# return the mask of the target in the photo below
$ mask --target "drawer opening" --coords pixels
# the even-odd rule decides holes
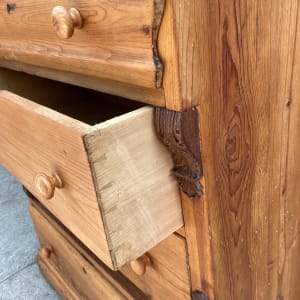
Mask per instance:
[[[99,92],[97,91],[40,77],[3,68],[0,68],[0,90],[7,90],[20,96],[30,100],[90,125],[94,125],[137,109],[143,106],[144,104],[124,98]]]
[[[36,198],[109,267],[115,270],[119,269],[127,263],[141,256],[183,225],[180,196],[176,180],[169,174],[173,164],[171,155],[164,145],[158,140],[153,120],[155,110],[150,107],[143,107],[138,103],[88,90],[0,68],[0,125],[0,163],[21,182]],[[63,184],[54,188],[50,187],[45,194],[40,175],[52,183],[54,174],[58,176]]]

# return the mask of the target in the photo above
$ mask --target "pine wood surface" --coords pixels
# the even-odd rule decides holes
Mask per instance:
[[[117,81],[77,74],[70,72],[56,70],[47,68],[28,65],[24,63],[0,60],[0,65],[1,67],[30,74],[49,79],[87,88],[113,95],[119,96],[160,107],[164,107],[166,102],[163,88],[146,88],[134,85],[134,82],[128,84]],[[8,69],[3,75],[3,68],[0,72],[2,74],[2,78],[10,77],[7,73]],[[11,77],[16,77],[14,73]]]
[[[207,202],[208,200],[205,194],[199,199],[195,201],[191,200],[185,193],[181,193],[185,227],[185,235],[187,243],[189,264],[190,268],[191,283],[192,291],[198,290],[204,292],[209,299],[214,299],[214,283],[212,273],[211,260],[212,254],[210,246],[210,230],[208,222],[208,215]],[[205,183],[203,179],[202,182],[205,192]]]
[[[55,69],[95,77],[115,80],[148,88],[155,88],[160,86],[162,67],[155,52],[157,32],[164,4],[164,0],[145,0],[141,1],[131,0],[123,2],[116,0],[110,1],[106,0],[96,1],[79,0],[72,4],[67,1],[54,1],[21,0],[14,4],[0,3],[0,8],[3,13],[0,22],[0,59],[7,61],[17,61],[31,65]],[[81,15],[83,20],[83,28],[75,30],[74,35],[68,40],[59,39],[52,24],[51,15],[52,9],[58,5],[64,6],[69,9],[74,5]]]
[[[159,37],[158,44],[159,53],[164,65],[164,71],[163,86],[165,94],[166,106],[169,109],[180,111],[188,109],[198,105],[203,96],[203,89],[206,89],[209,82],[204,70],[207,64],[207,51],[210,51],[206,42],[208,34],[206,21],[209,1],[199,0],[181,1],[183,0],[166,0],[164,15],[162,20]]]
[[[85,132],[89,130],[89,126],[85,124],[44,108],[39,105],[4,91],[0,91],[1,112],[0,116],[2,129],[0,135],[1,146],[0,163],[34,194],[39,197],[35,190],[34,182],[36,174],[43,172],[49,175],[55,171],[60,175],[64,183],[64,189],[56,190],[54,199],[43,201],[45,206],[64,222],[67,227],[86,243],[89,248],[100,256],[108,265],[110,262],[105,235],[97,201],[91,173],[82,138]]]
[[[246,1],[242,2],[230,1],[212,2],[206,1],[207,9],[206,25],[201,29],[208,32],[201,42],[209,47],[210,51],[206,52],[206,62],[201,69],[202,75],[200,85],[205,87],[205,83],[209,82],[202,92],[199,108],[206,196],[211,259],[212,263],[211,268],[214,294],[209,299],[299,299],[299,286],[297,282],[299,271],[299,237],[299,213],[299,168],[297,159],[298,147],[299,107],[297,98],[299,91],[299,57],[298,1]]]
[[[286,105],[284,112],[284,128],[288,133],[286,142],[287,150],[287,155],[283,163],[286,169],[283,169],[283,188],[281,203],[282,210],[281,220],[282,228],[280,240],[282,245],[280,254],[283,256],[279,261],[280,280],[279,285],[281,288],[280,292],[283,299],[299,299],[300,293],[300,287],[298,282],[300,266],[300,242],[299,238],[300,226],[299,218],[300,214],[300,191],[299,187],[300,175],[300,160],[299,155],[300,143],[299,139],[300,125],[300,104],[299,100],[300,94],[300,23],[298,18],[297,24],[293,66],[291,87],[288,94]]]
[[[84,139],[93,175],[100,208],[103,216],[105,228],[108,234],[108,242],[116,269],[117,268],[142,255],[145,250],[151,248],[183,225],[180,198],[176,181],[170,174],[172,159],[169,153],[159,141],[156,135],[153,122],[153,108],[146,107],[107,121],[93,127],[93,132],[86,135]]]
[[[190,299],[190,293],[191,287],[188,263],[188,256],[185,239],[176,234],[173,234],[146,253],[150,258],[151,262],[151,266],[147,268],[144,275],[136,275],[128,264],[119,270],[131,281],[146,294],[151,296],[151,299],[155,300],[174,299],[182,300],[185,299]]]
[[[25,185],[28,190],[33,194],[82,241],[111,268],[117,269],[126,263],[140,256],[183,225],[179,194],[176,182],[169,174],[172,164],[171,156],[158,140],[153,125],[153,109],[146,107],[96,125],[91,126],[8,92],[0,90],[0,101],[1,107],[0,118],[2,126],[0,137],[2,148],[0,162]],[[63,181],[63,188],[55,190],[52,200],[45,200],[36,190],[34,183],[38,173],[43,173],[49,176],[56,172]]]
[[[41,245],[41,249],[37,256],[38,263],[43,274],[56,289],[63,299],[97,299],[101,300],[120,299],[146,299],[146,296],[124,277],[120,273],[110,271],[68,233],[46,212],[36,200],[32,199],[30,202],[30,211],[39,239]],[[49,254],[45,255],[43,249],[49,249]]]

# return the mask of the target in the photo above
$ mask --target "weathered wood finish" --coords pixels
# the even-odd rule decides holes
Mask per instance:
[[[152,300],[178,299],[183,300],[191,300],[191,293],[190,278],[187,255],[188,256],[185,239],[176,234],[173,234],[148,252],[147,253],[151,261],[151,266],[147,268],[144,275],[137,275],[130,266],[122,267],[120,271],[136,285],[140,289],[146,294],[150,296]]]
[[[172,166],[172,159],[167,150],[158,140],[154,127],[154,114],[152,108],[147,107],[107,121],[93,127],[93,132],[86,135],[84,139],[92,171],[99,204],[102,214],[115,269],[136,258],[143,254],[146,248],[150,249],[173,232],[183,225],[179,193],[176,181],[170,174]]]
[[[299,2],[295,0],[281,1],[184,1],[166,1],[165,17],[162,22],[159,47],[165,66],[164,88],[167,108],[178,110],[184,110],[199,104],[202,153],[205,180],[203,180],[205,195],[200,201],[192,203],[183,195],[183,207],[186,226],[185,230],[189,249],[193,290],[205,291],[209,299],[298,299],[300,294],[298,280],[299,274],[299,181],[300,177],[298,151],[299,114],[299,48]]]
[[[200,146],[198,110],[194,108],[184,112],[178,112],[162,108],[155,108],[155,123],[157,132],[159,137],[171,152],[174,160],[173,174],[176,178],[183,192],[191,198],[197,199],[203,195],[203,187],[200,181],[203,175]]]
[[[166,0],[165,10],[160,32],[158,46],[160,55],[164,65],[164,74],[163,87],[165,92],[166,106],[168,109],[180,111],[189,109],[198,105],[203,96],[203,89],[206,89],[209,83],[208,78],[203,70],[207,64],[207,54],[210,50],[206,41],[209,34],[206,21],[207,19],[209,1],[205,0],[191,0],[187,1],[177,0]]]
[[[0,25],[0,59],[13,62],[17,61],[31,65],[55,69],[98,78],[110,79],[149,88],[160,88],[162,76],[162,65],[157,55],[156,44],[156,39],[165,0],[144,0],[140,1],[132,0],[124,1],[114,0],[110,1],[106,0],[97,1],[84,0],[76,1],[75,8],[79,11],[83,21],[83,28],[75,31],[73,37],[68,40],[60,40],[57,36],[55,30],[52,25],[51,12],[55,6],[59,5],[69,8],[74,5],[65,0],[55,1],[18,0],[13,9],[7,11],[7,3],[3,1],[0,5],[1,14]]]
[[[213,282],[211,270],[211,257],[207,207],[207,199],[204,193],[204,183],[200,143],[199,122],[197,109],[191,109],[184,112],[178,112],[158,107],[155,111],[155,121],[158,135],[169,149],[173,155],[175,166],[173,169],[174,174],[177,179],[182,190],[182,203],[185,225],[185,235],[189,251],[189,262],[191,266],[190,272],[191,276],[193,290],[203,290],[213,298]]]
[[[281,204],[281,210],[283,214],[281,217],[281,253],[282,257],[279,261],[279,266],[281,281],[279,282],[280,292],[282,299],[289,299],[294,300],[299,299],[300,291],[299,279],[300,271],[300,241],[299,237],[300,229],[300,223],[299,219],[300,213],[300,154],[299,156],[300,142],[299,136],[300,128],[300,48],[300,31],[299,8],[298,6],[297,26],[294,53],[293,61],[292,80],[287,99],[286,106],[283,110],[285,128],[288,133],[287,140],[287,152],[286,161],[283,160],[283,186]]]
[[[76,300],[85,299],[94,299],[109,300],[114,299],[123,300],[146,299],[146,296],[124,277],[118,272],[112,272],[98,260],[69,233],[50,216],[35,199],[30,200],[30,211],[41,246],[41,248],[37,256],[37,260],[40,268],[44,275],[60,294],[63,299],[72,299]]]
[[[126,263],[140,256],[183,225],[182,214],[178,189],[175,179],[169,174],[173,164],[171,156],[157,138],[153,122],[153,108],[145,107],[109,120],[94,126],[88,125],[40,105],[5,91],[0,91],[0,120],[1,124],[0,139],[1,147],[0,162],[25,185],[28,190],[36,197],[84,243],[111,268],[117,269]],[[40,172],[50,176],[57,172],[63,183],[63,188],[56,189],[52,200],[47,200],[36,191],[35,178]]]
[[[50,200],[43,201],[44,205],[55,215],[64,222],[67,227],[95,253],[101,257],[105,263],[110,264],[109,253],[98,205],[95,191],[82,136],[89,130],[89,126],[73,119],[66,117],[34,103],[4,91],[0,91],[0,121],[1,125],[0,138],[1,149],[0,154],[0,163],[10,172],[15,175],[22,184],[36,197],[40,197],[34,185],[36,175],[41,172],[49,175],[53,172],[57,172],[65,184],[64,188],[56,191],[54,197]]]
[[[299,299],[299,188],[299,113],[299,27],[297,30],[299,2],[295,0],[281,1],[230,1],[199,1],[207,4],[202,21],[207,23],[202,27],[198,26],[202,43],[208,46],[210,50],[205,55],[206,62],[201,69],[202,74],[199,85],[203,87],[199,106],[202,143],[202,155],[204,170],[212,264],[213,294],[209,299],[284,299],[295,300]]]
[[[191,200],[186,194],[182,193],[182,203],[185,227],[185,234],[188,250],[192,291],[198,290],[204,293],[210,299],[214,299],[214,289],[212,269],[211,261],[212,255],[210,244],[210,232],[211,228],[209,227],[208,218],[207,199],[206,195],[204,178],[202,178],[201,183],[204,187],[204,195],[195,201]]]

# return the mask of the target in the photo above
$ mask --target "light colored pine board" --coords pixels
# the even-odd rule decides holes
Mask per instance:
[[[214,285],[211,258],[212,255],[210,245],[210,230],[208,221],[207,198],[205,194],[199,199],[195,201],[190,199],[190,198],[182,192],[182,205],[184,217],[185,229],[188,252],[188,257],[190,269],[191,283],[192,289],[193,291],[197,290],[205,293],[209,299],[214,299]],[[202,184],[205,191],[205,184],[203,179]]]
[[[185,226],[184,226],[180,228],[175,232],[177,233],[183,237],[185,237],[186,233],[185,230]]]
[[[173,234],[147,253],[151,260],[151,267],[147,267],[145,275],[139,276],[133,272],[130,266],[123,267],[120,271],[125,275],[138,287],[148,295],[150,295],[152,300],[176,299],[185,300],[191,299],[190,295],[191,289],[190,276],[188,264],[188,256],[185,239],[176,234]]]
[[[164,16],[161,25],[158,43],[159,52],[164,65],[164,75],[163,86],[165,93],[166,103],[166,107],[173,110],[182,111],[197,106],[204,95],[205,90],[209,84],[209,77],[207,76],[208,56],[210,49],[206,41],[209,35],[207,21],[207,12],[209,9],[209,1],[195,0],[184,1],[180,0],[166,0]]]
[[[34,182],[36,174],[43,172],[49,176],[53,172],[57,172],[65,184],[64,188],[56,191],[53,200],[42,200],[43,204],[54,214],[73,232],[94,252],[104,260],[108,265],[111,261],[97,201],[90,170],[83,142],[83,136],[90,126],[43,107],[35,103],[5,91],[0,91],[0,121],[1,125],[0,138],[1,149],[0,156],[0,163],[21,182],[36,197],[40,198],[35,189]]]
[[[24,63],[0,60],[0,67],[6,68],[42,77],[79,86],[114,95],[119,96],[160,107],[164,107],[165,103],[164,92],[162,88],[150,89],[135,85],[135,81],[128,84],[112,80],[76,74],[71,72],[59,71],[43,67],[32,66]]]
[[[68,10],[72,5],[67,1],[47,1],[19,0],[14,9],[7,13],[7,3],[0,3],[0,9],[3,13],[0,22],[0,60],[16,61],[36,66],[70,72],[93,77],[102,78],[128,83],[132,83],[149,88],[154,88],[160,84],[158,78],[161,78],[161,65],[155,62],[155,49],[156,43],[155,38],[157,30],[154,26],[159,18],[154,12],[160,13],[162,10],[155,9],[155,5],[159,6],[163,5],[164,0],[146,0],[140,1],[132,0],[124,1],[114,0],[110,1],[106,0],[81,0],[74,3],[75,8],[79,10],[83,20],[83,28],[75,30],[74,34],[69,40],[61,40],[57,36],[51,20],[51,10],[57,5],[65,6]]]
[[[146,107],[97,125],[93,127],[93,132],[84,137],[88,154],[103,220],[114,265],[117,268],[130,261],[137,258],[172,233],[183,225],[180,199],[176,181],[170,173],[172,164],[172,159],[170,154],[160,142],[156,135],[153,122],[153,108]]]
[[[63,279],[61,275],[51,264],[48,260],[44,260],[43,258],[37,257],[37,260],[39,268],[41,272],[46,279],[52,286],[57,292],[59,296],[63,299],[70,300],[80,300],[81,298],[73,288]]]
[[[171,175],[172,161],[171,155],[159,141],[156,135],[153,124],[153,108],[145,107],[112,119],[94,126],[90,126],[33,102],[6,91],[0,91],[0,117],[1,125],[0,140],[3,151],[0,155],[0,162],[25,185],[28,190],[36,197],[71,231],[111,268],[118,269],[124,264],[140,256],[183,225],[181,206],[177,183]],[[49,176],[55,172],[61,177],[64,187],[56,190],[51,200],[46,200],[36,191],[34,183],[36,175],[42,172]],[[14,84],[20,90],[24,89],[23,85]]]

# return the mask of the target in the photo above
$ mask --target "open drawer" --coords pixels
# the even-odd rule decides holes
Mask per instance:
[[[170,174],[172,159],[168,152],[156,137],[153,122],[153,109],[149,107],[142,107],[132,110],[132,104],[125,105],[123,99],[120,103],[106,95],[97,93],[97,99],[92,99],[95,92],[84,94],[81,88],[51,82],[45,79],[33,78],[26,75],[20,79],[4,81],[11,73],[7,72],[0,79],[0,88],[9,88],[13,92],[0,90],[0,163],[19,179],[21,183],[71,231],[108,266],[115,269],[140,256],[183,225],[179,193],[176,182]],[[32,93],[33,102],[16,94],[28,95]],[[78,120],[54,110],[60,110],[78,118]]]

